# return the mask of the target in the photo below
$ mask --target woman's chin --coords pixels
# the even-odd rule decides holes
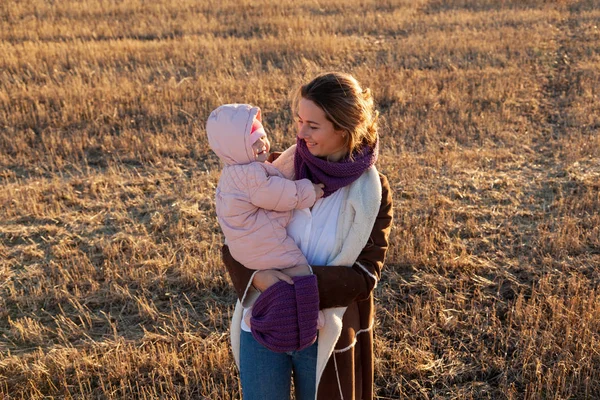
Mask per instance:
[[[317,149],[313,147],[308,147],[308,149],[311,154],[316,157],[320,157],[320,155],[318,149]]]

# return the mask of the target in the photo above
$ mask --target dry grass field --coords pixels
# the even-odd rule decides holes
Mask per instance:
[[[220,259],[221,236],[212,202],[221,167],[208,146],[203,124],[211,109],[225,102],[249,102],[260,106],[276,150],[294,143],[294,128],[289,105],[289,92],[319,71],[349,71],[374,92],[382,123],[380,167],[394,188],[395,218],[386,269],[376,292],[378,315],[376,327],[376,386],[379,399],[600,399],[600,5],[597,0],[295,0],[2,0],[0,8],[0,399],[237,399],[241,397],[228,339],[228,326],[236,296]]]

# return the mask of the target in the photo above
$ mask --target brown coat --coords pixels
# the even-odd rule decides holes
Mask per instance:
[[[392,220],[392,196],[387,178],[379,173],[382,189],[382,198],[380,208],[369,239],[359,256],[356,263],[350,268],[346,266],[311,266],[318,280],[321,309],[336,307],[347,307],[343,320],[342,332],[336,344],[334,352],[327,363],[318,387],[318,399],[328,400],[341,399],[340,390],[344,400],[357,399],[373,399],[374,366],[373,361],[373,333],[374,309],[372,291],[376,284],[373,276],[379,280],[388,246],[388,241]],[[226,245],[222,248],[222,256],[239,298],[243,297],[250,278],[255,271],[247,269],[232,258]]]

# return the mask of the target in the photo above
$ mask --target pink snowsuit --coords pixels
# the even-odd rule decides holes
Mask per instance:
[[[260,108],[242,104],[230,104],[219,107],[210,114],[206,126],[210,147],[219,157],[224,165],[216,191],[216,213],[232,256],[240,263],[253,270],[282,269],[308,263],[306,259],[294,241],[287,235],[286,227],[292,217],[292,210],[312,207],[316,199],[316,194],[312,183],[307,179],[294,181],[285,178],[279,170],[269,163],[256,162],[250,141],[250,132],[254,118],[261,119]]]

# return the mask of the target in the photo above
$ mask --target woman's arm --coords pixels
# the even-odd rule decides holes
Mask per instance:
[[[380,174],[382,189],[382,200],[379,212],[367,244],[360,254],[355,264],[350,268],[346,266],[312,266],[313,273],[317,276],[320,300],[320,308],[325,308],[348,305],[355,300],[368,298],[380,277],[388,246],[388,241],[392,220],[392,198],[387,178]],[[226,244],[222,249],[222,257],[239,298],[242,299],[246,290],[255,271],[247,269],[232,257]]]
[[[227,269],[235,290],[241,302],[248,287],[250,279],[252,279],[253,275],[256,271],[246,268],[232,257],[228,245],[222,245],[222,259]]]

